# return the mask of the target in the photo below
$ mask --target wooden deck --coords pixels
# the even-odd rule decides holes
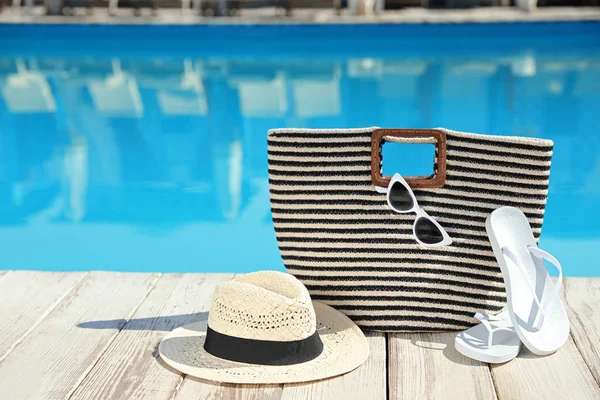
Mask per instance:
[[[57,273],[22,271],[0,271],[0,399],[130,399],[137,398],[160,399],[373,399],[453,398],[460,399],[600,399],[600,279],[567,278],[564,295],[570,312],[572,335],[567,344],[555,354],[547,357],[536,357],[524,350],[517,359],[503,365],[491,366],[465,358],[455,351],[453,345],[454,334],[397,334],[367,333],[372,355],[363,366],[344,376],[314,383],[258,386],[220,385],[183,376],[164,365],[158,357],[157,346],[162,337],[173,328],[193,321],[200,314],[209,310],[212,291],[218,283],[232,278],[231,274],[139,274],[100,272],[78,273]]]

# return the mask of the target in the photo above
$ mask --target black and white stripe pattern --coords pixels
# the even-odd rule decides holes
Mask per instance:
[[[443,188],[414,190],[420,205],[444,227],[453,239],[451,247],[425,248],[416,243],[412,234],[413,215],[396,214],[389,209],[384,194],[376,193],[371,182],[371,133],[375,128],[338,130],[315,130],[283,129],[270,131],[268,139],[269,176],[272,213],[279,246],[286,268],[307,286],[313,299],[323,301],[345,313],[365,328],[390,331],[431,331],[464,329],[476,322],[472,317],[475,312],[493,312],[501,309],[505,301],[503,280],[485,230],[485,220],[493,209],[508,205],[520,208],[528,218],[536,237],[540,236],[548,188],[553,142],[548,140],[482,135],[447,131],[447,179]]]

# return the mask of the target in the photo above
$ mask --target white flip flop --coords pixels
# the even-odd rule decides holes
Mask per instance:
[[[502,363],[507,362],[515,358],[519,353],[521,346],[521,342],[514,329],[507,308],[498,315],[490,315],[478,313],[474,315],[481,323],[466,330],[458,334],[455,339],[455,347],[458,352],[470,358],[487,363]]]
[[[535,355],[547,355],[555,352],[567,341],[569,334],[569,320],[564,306],[559,295],[562,282],[562,269],[558,260],[548,253],[538,248],[527,218],[519,209],[512,207],[502,207],[492,212],[486,221],[486,229],[505,281],[508,311],[516,333],[525,346]],[[554,283],[547,271],[544,260],[550,261],[558,270],[559,276]]]

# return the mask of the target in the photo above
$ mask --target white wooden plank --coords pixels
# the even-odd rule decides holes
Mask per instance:
[[[315,382],[298,384],[287,384],[283,385],[282,399],[289,400],[350,398],[355,399],[370,399],[377,400],[386,398],[387,387],[386,364],[387,359],[386,350],[386,338],[384,333],[378,332],[365,332],[370,346],[370,355],[368,359],[363,365],[351,372],[341,376]]]
[[[562,398],[585,399],[600,399],[600,389],[582,355],[573,340],[573,336],[571,336],[565,345],[554,354],[543,357],[536,356],[523,347],[518,357],[507,364],[490,366],[499,399],[526,398]],[[565,278],[566,289],[561,292],[562,301],[568,304],[567,298],[577,287],[568,288],[575,278]],[[569,310],[571,323],[578,317]],[[576,332],[577,326],[571,325],[572,335]],[[590,294],[589,298],[592,303],[595,296]],[[583,296],[580,301],[587,303],[587,299]],[[576,298],[571,296],[571,300],[576,303]]]
[[[574,341],[581,354],[598,384],[600,384],[600,278],[567,278],[565,281],[565,295],[571,326],[571,333]]]
[[[126,399],[149,398],[157,400],[171,398],[183,378],[179,373],[170,369],[158,356],[156,349],[162,337],[175,328],[198,320],[210,307],[210,303],[215,286],[219,283],[233,278],[232,274],[171,274],[163,276],[132,318],[123,328],[116,338],[74,393],[71,399]]]
[[[83,277],[86,273],[70,273],[27,271],[13,271],[0,281],[0,321],[0,361],[6,357],[9,353],[68,293]]]
[[[556,354],[543,357],[536,356],[524,348],[516,359],[504,364],[491,365],[492,375],[499,399],[575,399],[580,400],[600,398],[600,390],[571,338],[566,343]]]
[[[389,399],[492,399],[496,397],[488,365],[463,356],[455,350],[454,343],[455,333],[412,333],[392,334],[388,335],[389,395]]]
[[[133,274],[98,272],[88,274],[26,338],[0,363],[0,392],[5,399],[20,399],[65,398],[78,385],[79,381],[91,368],[149,292],[159,276],[158,274]],[[94,325],[85,328],[77,325],[96,321]]]
[[[177,400],[196,400],[200,399],[213,400],[275,400],[281,398],[282,389],[282,385],[244,385],[222,384],[190,378],[186,376],[174,399]]]

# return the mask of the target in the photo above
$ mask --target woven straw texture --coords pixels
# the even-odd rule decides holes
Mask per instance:
[[[237,277],[231,282],[217,286],[208,319],[175,329],[160,342],[159,349],[160,357],[169,365],[181,372],[194,377],[220,382],[257,384],[302,382],[327,378],[348,372],[358,367],[367,359],[369,352],[368,342],[359,327],[342,313],[322,303],[311,301],[306,290],[298,280],[290,275],[273,271],[264,271]],[[208,324],[213,329],[233,336],[269,340],[297,340],[317,331],[323,343],[323,352],[317,358],[300,364],[281,366],[268,366],[247,364],[221,359],[206,352],[203,347]],[[282,315],[293,317],[298,310],[309,308],[309,323],[290,325],[285,329],[277,328]],[[238,309],[231,311],[223,320],[223,314],[215,311],[222,302]],[[274,330],[257,328],[265,317]],[[231,316],[241,322],[231,323]],[[284,312],[290,306],[289,313]]]
[[[316,319],[308,290],[290,274],[275,274],[270,271],[260,271],[255,273],[237,276],[232,281],[221,284],[215,289],[208,322],[211,328],[221,333],[242,338],[264,340],[267,331],[269,340],[280,341],[292,341],[304,339],[313,334],[316,328]]]
[[[553,143],[549,140],[472,134],[445,130],[447,139],[447,180],[442,188],[414,190],[419,205],[443,226],[453,239],[451,247],[425,248],[417,244],[411,232],[415,214],[396,214],[387,207],[386,195],[375,192],[371,180],[371,134],[375,128],[338,130],[315,130],[283,129],[270,131],[268,139],[269,178],[273,219],[280,251],[287,269],[305,284],[313,299],[323,301],[348,315],[363,328],[387,331],[429,331],[462,330],[478,322],[472,317],[476,311],[491,313],[499,311],[506,302],[503,280],[485,230],[485,218],[494,210],[502,206],[517,206],[526,214],[537,240],[540,235],[547,196]]]

